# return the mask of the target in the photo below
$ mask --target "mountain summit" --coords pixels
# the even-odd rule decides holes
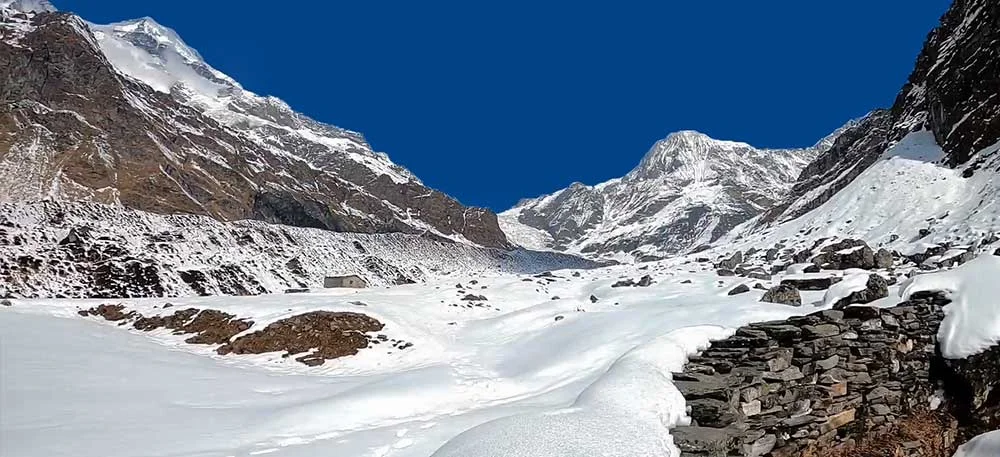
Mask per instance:
[[[48,199],[107,203],[150,212],[200,214],[223,220],[255,219],[281,224],[365,233],[403,232],[494,247],[509,247],[492,211],[466,207],[444,194],[425,186],[408,171],[392,162],[384,153],[374,151],[360,134],[308,118],[274,97],[263,97],[243,89],[236,81],[211,67],[173,31],[148,18],[107,25],[90,24],[71,14],[55,12],[47,2],[18,0],[4,3],[0,23],[0,76],[5,82],[0,91],[4,104],[0,109],[0,201],[30,202]]]
[[[642,259],[692,251],[717,239],[734,227],[771,207],[786,195],[800,170],[825,149],[826,142],[810,148],[778,150],[756,148],[745,143],[717,140],[699,132],[689,130],[676,132],[657,142],[645,155],[638,166],[623,177],[593,186],[578,183],[550,195],[524,201],[500,215],[505,230],[517,242],[527,246],[586,254],[591,256]]]

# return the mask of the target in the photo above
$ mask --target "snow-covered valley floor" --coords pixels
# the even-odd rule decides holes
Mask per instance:
[[[673,447],[666,429],[684,418],[684,400],[669,381],[671,371],[680,370],[687,355],[749,322],[776,319],[815,311],[823,292],[803,292],[803,308],[758,302],[763,290],[728,296],[734,285],[758,281],[716,275],[705,266],[674,264],[639,269],[634,264],[587,271],[557,271],[553,280],[525,276],[465,277],[414,285],[358,290],[329,290],[307,294],[120,301],[148,316],[163,312],[163,303],[223,310],[258,322],[251,331],[282,318],[318,309],[366,313],[382,322],[386,336],[414,344],[402,351],[382,344],[313,368],[279,355],[217,356],[210,346],[191,345],[162,329],[144,333],[93,317],[79,317],[76,312],[109,300],[22,300],[0,310],[0,454],[6,457],[327,455],[346,456],[519,456],[580,455],[631,456],[672,455]],[[616,280],[651,274],[650,287],[610,287]],[[455,282],[462,283],[464,292],[487,296],[483,307],[466,307]]]

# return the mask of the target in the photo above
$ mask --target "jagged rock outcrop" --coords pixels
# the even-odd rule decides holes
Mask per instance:
[[[71,14],[45,11],[38,13],[0,7],[0,201],[30,202],[46,199],[95,201],[164,214],[184,213],[210,216],[223,221],[250,219],[295,226],[364,233],[403,232],[476,243],[483,246],[505,248],[509,245],[493,213],[486,209],[470,208],[424,185],[411,174],[372,149],[359,134],[314,121],[295,112],[279,100],[255,95],[242,89],[236,82],[210,67],[172,31],[147,18],[109,26],[94,26]]]

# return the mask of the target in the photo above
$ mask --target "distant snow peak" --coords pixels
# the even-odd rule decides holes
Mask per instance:
[[[14,9],[15,10],[25,12],[53,12],[58,10],[47,0],[0,0],[0,8]]]
[[[779,150],[759,149],[742,142],[718,140],[695,130],[681,130],[656,142],[644,156],[638,166],[625,176],[594,186],[573,183],[568,188],[531,200],[522,201],[513,209],[502,214],[503,228],[512,239],[526,246],[543,247],[602,258],[629,259],[647,259],[688,252],[711,243],[734,227],[773,205],[788,193],[799,172],[824,149],[814,148]]]

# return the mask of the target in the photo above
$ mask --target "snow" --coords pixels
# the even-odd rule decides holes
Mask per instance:
[[[498,222],[501,229],[510,241],[517,245],[534,250],[551,250],[554,243],[552,235],[545,231],[518,222],[518,217],[520,216],[521,208],[516,208],[506,212],[498,214]]]
[[[943,291],[952,302],[944,308],[945,316],[938,333],[942,354],[945,358],[956,359],[965,358],[979,353],[1000,342],[1000,304],[996,299],[1000,294],[1000,284],[995,279],[1000,276],[1000,257],[987,254],[978,257],[950,271],[915,276],[902,285],[901,294],[904,300],[918,292]]]
[[[911,133],[882,154],[881,158],[823,204],[798,218],[776,225],[762,224],[756,219],[743,224],[715,243],[729,251],[751,247],[766,248],[779,242],[798,251],[810,247],[818,238],[863,239],[875,249],[881,247],[907,255],[925,252],[927,248],[948,243],[952,245],[976,243],[988,233],[1000,232],[1000,191],[991,172],[979,172],[968,178],[961,177],[962,170],[949,168],[936,163],[944,154],[931,132],[924,130]],[[996,168],[998,143],[980,151],[972,160],[983,157],[983,169]],[[921,229],[927,229],[931,234],[921,237]]]
[[[823,307],[831,307],[840,300],[849,296],[851,293],[866,289],[869,273],[854,273],[845,275],[841,281],[831,286],[826,292],[823,298]]]
[[[976,437],[960,447],[954,455],[954,457],[995,457],[1000,455],[1000,431],[993,431]]]
[[[0,409],[0,454],[23,456],[125,457],[140,449],[148,456],[258,455],[290,456],[335,455],[391,457],[565,455],[564,448],[582,455],[677,456],[667,429],[686,420],[684,402],[669,379],[691,353],[749,321],[782,319],[802,309],[759,302],[760,290],[732,297],[724,293],[740,281],[705,272],[693,273],[664,264],[648,264],[643,272],[631,265],[584,271],[558,271],[554,281],[516,275],[456,276],[413,285],[355,290],[326,290],[309,294],[121,300],[126,306],[147,315],[163,314],[162,303],[221,310],[254,320],[257,328],[279,319],[317,309],[363,312],[386,324],[381,333],[415,344],[404,350],[373,347],[313,369],[277,354],[218,356],[212,347],[184,344],[183,337],[161,330],[146,333],[117,327],[114,323],[76,316],[76,309],[103,303],[98,300],[15,300],[13,306],[0,308],[0,365],[0,391],[5,407]],[[484,307],[448,306],[460,302],[456,282],[488,298]],[[650,273],[655,281],[650,287],[611,288],[614,280]]]

